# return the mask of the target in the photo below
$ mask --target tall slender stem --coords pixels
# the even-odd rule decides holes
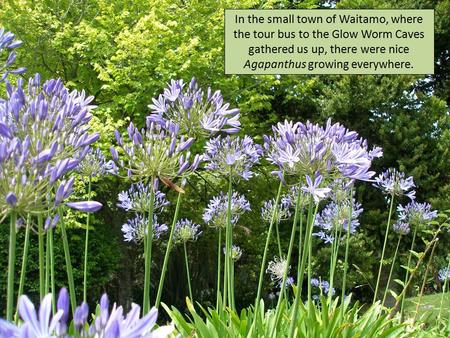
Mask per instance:
[[[39,283],[40,289],[39,287],[40,293],[40,299],[42,300],[44,297],[46,293],[45,288],[45,268],[44,237],[43,221],[43,217],[40,213],[38,216],[38,234],[39,264],[39,277],[40,285]]]
[[[341,293],[341,304],[344,304],[344,300],[346,287],[346,281],[348,266],[348,260],[349,244],[350,240],[351,224],[353,213],[353,185],[350,190],[349,207],[349,215],[347,225],[346,238],[345,255],[344,266],[343,281]],[[332,289],[330,289],[330,293],[332,293]],[[341,313],[343,314],[343,310]]]
[[[225,259],[226,283],[224,283],[224,287],[228,294],[228,305],[232,307],[232,302],[234,290],[231,289],[232,285],[231,267],[232,261],[231,262],[232,239],[232,231],[233,233],[232,224],[232,219],[231,221],[232,215],[232,168],[230,167],[228,187],[227,219],[226,230],[226,242]],[[224,307],[226,302],[224,300]]]
[[[412,256],[412,252],[414,248],[417,232],[418,226],[417,224],[414,228],[413,238],[409,252],[407,266],[404,283],[404,288],[407,288],[406,284],[408,280],[409,276],[409,272]],[[404,306],[406,295],[407,290],[404,290],[401,301],[401,307],[400,312],[401,316],[401,320],[403,323],[404,315]]]
[[[178,194],[175,210],[173,217],[171,228],[164,258],[160,279],[158,287],[157,295],[155,303],[155,307],[159,307],[162,294],[162,291],[164,284],[165,277],[168,265],[169,259],[173,244],[173,237],[176,224],[178,220],[178,216],[181,202],[182,193],[180,191]]]
[[[84,260],[84,264],[83,285],[83,301],[87,303],[87,277],[88,255],[88,249],[89,237],[90,217],[90,213],[86,213],[86,226],[85,241]],[[88,181],[88,197],[87,197],[90,202],[91,199],[91,188],[92,180],[91,176],[89,176]]]
[[[55,272],[54,267],[55,263],[54,258],[53,232],[53,229],[54,228],[50,227],[47,233],[49,240],[50,263],[50,285],[52,296],[52,310],[54,314],[56,311],[56,300],[55,279]]]
[[[446,290],[446,288],[448,285],[449,278],[448,275],[444,275],[444,281],[442,289],[442,294],[440,304],[439,313],[437,318],[439,323],[441,319],[441,317],[443,306],[444,298]],[[447,267],[447,272],[450,268],[450,259],[449,257]]]
[[[303,251],[301,259],[300,269],[298,270],[297,281],[297,293],[294,302],[291,320],[289,330],[289,338],[294,336],[296,319],[301,299],[304,271],[305,273],[306,256],[309,251],[309,247],[311,243],[312,234],[313,226],[317,212],[319,204],[317,202],[313,212],[313,201],[311,197],[310,200],[308,209],[307,224],[305,234],[303,247]],[[307,282],[310,284],[310,281]]]
[[[193,295],[192,292],[190,276],[188,258],[186,244],[186,242],[183,242],[184,253],[185,259],[186,273],[188,284],[189,296],[192,303],[194,303]]]
[[[330,285],[329,290],[333,290],[334,282],[334,278],[336,267],[338,257],[341,238],[342,232],[342,226],[337,225],[335,228],[334,239],[332,245],[332,249],[331,256],[332,254],[332,259],[330,263],[330,279],[329,283]],[[328,295],[328,300],[330,303],[333,295],[333,292],[329,292]]]
[[[58,212],[59,210],[60,220],[59,219],[60,224],[61,232],[65,257],[66,269],[68,279],[69,289],[70,301],[73,315],[75,313],[75,309],[77,305],[75,289],[73,275],[71,259],[70,254],[69,246],[65,224],[63,216],[63,211],[62,207],[59,207]]]
[[[416,305],[415,315],[414,316],[413,320],[413,324],[415,323],[419,310],[424,291],[427,280],[428,273],[430,265],[431,265],[434,254],[435,249],[438,242],[437,240],[433,245],[430,255],[428,263],[426,267],[422,285],[421,288],[418,301]]]
[[[282,253],[281,242],[280,238],[279,229],[279,224],[278,219],[275,224],[276,236],[278,248],[279,256],[281,259]]]
[[[220,308],[219,307],[220,290],[221,270],[221,255],[222,255],[221,251],[222,239],[221,241],[222,228],[223,227],[219,226],[218,235],[218,242],[217,261],[218,261],[217,266],[217,281],[216,300],[216,309]]]
[[[148,220],[147,231],[145,235],[146,239],[146,246],[144,256],[145,265],[144,268],[144,284],[143,307],[143,315],[147,314],[150,309],[150,295],[151,265],[152,261],[151,258],[152,252],[153,230],[153,225],[154,203],[155,193],[153,185],[154,179],[153,177],[150,182],[150,202],[148,216]]]
[[[50,287],[50,256],[49,247],[50,249],[49,241],[48,230],[46,231],[44,230],[46,244],[45,249],[45,293],[46,295],[49,291]]]
[[[24,242],[24,246],[22,258],[22,264],[21,268],[19,285],[18,294],[18,299],[23,293],[24,286],[25,282],[27,263],[28,254],[29,248],[29,240],[31,224],[31,216],[29,215],[27,216],[26,225]]]
[[[278,206],[281,194],[283,183],[280,181],[277,194],[274,205],[268,231],[266,238],[266,241],[263,253],[263,257],[262,259],[259,277],[258,284],[257,294],[255,302],[255,320],[253,324],[254,325],[256,321],[256,317],[258,314],[258,310],[261,296],[262,286],[264,274],[267,258],[268,249],[271,237],[273,226],[276,218]]]
[[[16,240],[16,224],[17,216],[15,212],[16,211],[12,211],[10,215],[10,231],[9,242],[8,265],[7,292],[7,306],[6,317],[8,321],[12,321],[14,302],[14,288],[15,266]]]
[[[290,261],[295,240],[295,236],[300,206],[300,197],[301,193],[299,189],[297,199],[294,218],[292,227],[291,234],[288,251],[286,258],[286,268],[283,273],[283,277],[282,282],[280,288],[281,288],[278,299],[275,315],[275,322],[272,328],[271,336],[274,337],[274,332],[277,326],[280,313],[281,303],[284,296],[287,302],[287,299],[285,291],[286,287],[286,281],[288,273],[288,268],[290,264]],[[281,255],[280,258],[281,260]]]
[[[387,284],[385,289],[383,298],[382,303],[383,306],[384,304],[386,299],[390,284],[397,256],[399,247],[401,240],[402,236],[400,233],[399,238],[396,247],[391,267],[388,278]]]
[[[387,225],[386,228],[385,236],[384,241],[382,252],[382,256],[381,256],[378,274],[373,300],[374,304],[377,298],[378,291],[381,275],[383,264],[384,257],[387,243],[388,236],[389,234],[390,224],[393,208],[394,200],[394,196],[395,195],[391,194],[390,202],[390,206]]]

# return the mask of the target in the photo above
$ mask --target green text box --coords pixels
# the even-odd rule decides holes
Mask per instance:
[[[241,10],[227,9],[225,13],[225,74],[434,74],[434,10],[394,10]]]

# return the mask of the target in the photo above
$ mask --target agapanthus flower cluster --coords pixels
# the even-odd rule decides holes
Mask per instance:
[[[237,262],[241,257],[243,253],[243,250],[238,246],[233,244],[231,250],[231,259],[235,262]],[[223,253],[226,254],[226,247],[223,247]]]
[[[222,192],[217,196],[213,197],[208,204],[208,205],[203,214],[203,218],[204,222],[213,227],[220,227],[225,228],[227,223],[228,196]],[[248,201],[244,196],[235,192],[232,194],[231,205],[231,222],[234,226],[237,223],[241,215],[246,211],[250,211],[250,205]]]
[[[421,225],[426,224],[432,220],[437,217],[437,211],[432,209],[431,205],[428,203],[421,203],[414,201],[412,201],[405,206],[399,205],[397,209],[399,216],[399,220],[406,222],[413,225]]]
[[[438,273],[438,277],[441,282],[445,282],[445,281],[449,282],[450,280],[450,268],[446,267],[445,267],[441,269],[440,269]]]
[[[200,225],[195,223],[190,220],[186,219],[182,219],[177,222],[175,226],[173,238],[174,242],[179,243],[185,243],[189,241],[193,241],[197,240],[198,236],[202,233]]]
[[[286,194],[281,198],[276,211],[275,218],[274,222],[279,224],[281,221],[290,219],[292,215],[291,209],[292,205],[292,200],[289,195]],[[261,217],[265,222],[270,223],[274,212],[275,203],[275,199],[271,199],[263,202],[263,206],[261,209]]]
[[[140,319],[140,307],[133,303],[129,312],[125,315],[122,307],[115,304],[110,308],[107,294],[103,295],[100,301],[98,311],[90,316],[88,306],[85,302],[76,309],[73,320],[73,325],[68,322],[69,316],[69,297],[66,289],[61,289],[57,302],[57,310],[52,317],[52,294],[45,295],[38,312],[27,296],[20,296],[18,310],[22,321],[17,325],[0,319],[0,337],[59,337],[63,338],[76,337],[96,338],[100,337],[131,338],[145,337],[162,338],[168,337],[174,330],[173,326],[162,326],[154,330],[157,318],[158,310],[154,308]],[[90,317],[94,319],[89,323]]]
[[[415,190],[412,189],[415,187],[414,181],[412,176],[406,177],[405,173],[397,171],[396,169],[389,168],[375,178],[375,182],[373,185],[381,190],[384,194],[394,196],[408,196],[411,200],[415,200]]]
[[[326,205],[320,213],[316,216],[314,225],[320,230],[312,234],[318,237],[325,243],[332,243],[334,240],[336,231],[340,231],[343,235],[347,232],[349,223],[350,225],[350,234],[354,234],[357,228],[360,224],[358,218],[363,211],[362,205],[353,198],[351,204],[348,199],[339,203],[333,201]]]
[[[0,28],[0,82],[2,82],[6,79],[9,74],[23,74],[27,69],[22,67],[14,69],[9,69],[15,61],[17,57],[16,53],[14,49],[21,46],[23,42],[15,39],[15,35],[7,30],[6,32],[4,28]]]
[[[239,176],[246,180],[247,180],[253,176],[252,167],[259,162],[259,159],[262,153],[261,147],[255,143],[251,137],[246,135],[243,138],[226,136],[225,138],[219,136],[208,141],[205,147],[205,154],[204,159],[207,164],[206,164],[205,168],[227,174],[231,174],[234,176]]]
[[[162,94],[159,95],[158,99],[152,98],[153,103],[148,107],[153,111],[149,118],[152,121],[160,124],[164,124],[166,120],[170,120],[181,126],[181,133],[196,138],[204,136],[211,136],[219,132],[223,132],[231,134],[238,132],[240,128],[239,115],[239,108],[229,109],[229,104],[224,102],[220,91],[213,92],[208,87],[206,94],[198,88],[197,81],[193,77],[188,86],[181,80],[172,80]]]
[[[107,160],[105,156],[101,150],[98,148],[94,150],[91,149],[84,158],[79,164],[77,168],[78,172],[84,177],[96,177],[103,176],[107,174],[116,174],[118,169],[115,163],[111,160]]]
[[[120,192],[118,195],[118,202],[117,206],[127,211],[132,211],[143,214],[148,213],[150,209],[151,195],[151,189],[155,189],[155,187],[140,182],[135,184],[132,184],[128,190]],[[165,207],[171,203],[166,199],[166,195],[160,191],[156,191],[154,194],[154,204],[153,209],[154,213],[159,213],[163,212]]]
[[[98,139],[98,133],[89,134],[88,123],[92,117],[90,110],[94,107],[90,104],[94,97],[86,97],[84,92],[68,91],[60,80],[48,80],[42,86],[39,74],[29,80],[28,87],[24,89],[23,79],[19,79],[17,87],[13,88],[7,81],[7,100],[0,100],[0,193],[0,204],[4,213],[12,209],[19,213],[26,213],[49,212],[70,195],[73,181],[60,182],[64,175],[78,166],[90,149],[90,145]]]
[[[369,149],[366,140],[361,138],[355,131],[350,131],[338,123],[332,125],[329,119],[325,127],[308,122],[304,124],[299,122],[295,123],[288,121],[273,126],[273,136],[264,136],[264,147],[266,151],[268,160],[280,168],[272,173],[279,175],[283,180],[282,173],[302,178],[307,175],[311,178],[318,173],[326,178],[331,177],[335,179],[343,177],[360,180],[369,180],[375,173],[369,169],[374,158],[383,155],[380,148]]]
[[[319,289],[321,294],[326,295],[327,295],[331,292],[332,296],[333,295],[335,294],[335,290],[333,287],[330,291],[330,286],[328,281],[320,279],[314,278],[312,278],[311,281],[311,285],[316,288]],[[319,298],[319,296],[317,295],[313,295],[312,298],[316,300],[320,299]]]
[[[126,223],[122,225],[121,229],[124,236],[124,240],[128,242],[132,242],[139,243],[143,241],[148,232],[147,231],[149,223],[148,218],[138,213],[134,218],[128,219]],[[153,240],[160,239],[161,235],[167,232],[168,228],[166,224],[159,224],[158,220],[156,215],[154,215],[152,224],[153,232]]]
[[[197,154],[192,158],[188,149],[194,143],[194,138],[187,138],[183,135],[179,136],[179,125],[167,120],[164,125],[157,124],[147,119],[146,127],[139,131],[131,122],[127,129],[128,133],[128,142],[125,142],[118,131],[115,132],[116,139],[119,146],[123,151],[123,160],[119,160],[119,154],[115,148],[111,146],[111,151],[113,158],[119,165],[127,170],[127,174],[130,178],[141,181],[151,178],[160,178],[163,182],[167,179],[171,180],[177,176],[181,175],[189,170],[194,172],[202,160],[202,156]]]
[[[409,234],[410,230],[410,227],[409,223],[404,222],[400,220],[393,224],[393,230],[397,233],[401,235],[405,235]]]
[[[287,265],[287,260],[284,258],[282,258],[275,256],[273,260],[268,263],[268,266],[265,273],[269,273],[272,281],[276,283],[277,285],[281,285],[282,282],[285,274],[289,274],[290,269],[291,267]]]

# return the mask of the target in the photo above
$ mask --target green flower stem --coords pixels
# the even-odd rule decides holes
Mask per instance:
[[[414,248],[417,232],[418,228],[417,224],[414,228],[413,236],[411,245],[408,258],[407,265],[406,273],[404,283],[404,288],[406,288],[406,284],[408,280],[409,276],[409,271],[412,258],[412,252]],[[400,315],[401,313],[401,320],[403,323],[404,315],[404,304],[407,290],[404,290],[402,297],[401,304]]]
[[[351,223],[353,212],[353,187],[351,187],[349,195],[349,206],[350,204],[349,212],[349,216],[347,224],[346,239],[345,254],[344,265],[343,280],[341,294],[341,304],[344,304],[344,300],[346,287],[346,280],[348,268],[348,256],[350,239]],[[330,294],[332,291],[332,289],[330,289]],[[392,205],[391,203],[391,207],[392,209]]]
[[[160,278],[155,305],[158,308],[160,304],[165,277],[168,265],[169,259],[170,254],[173,246],[173,238],[174,234],[175,226],[178,220],[178,216],[182,197],[182,193],[179,191],[178,195],[174,214],[168,241],[164,258],[163,265]]]
[[[22,258],[22,262],[20,276],[19,286],[17,298],[17,304],[20,297],[23,293],[24,286],[25,282],[27,263],[28,254],[29,248],[29,242],[31,223],[31,217],[28,213],[26,224],[25,232],[24,245]],[[17,310],[16,313],[16,324],[18,321]]]
[[[231,269],[232,261],[231,253],[232,247],[232,221],[231,223],[232,211],[232,168],[230,168],[229,176],[228,193],[227,217],[226,232],[226,239],[225,262],[225,267],[226,275],[224,286],[224,309],[226,305],[226,298],[228,299],[228,305],[232,307],[232,302],[234,290],[231,289],[232,283]],[[227,294],[228,298],[225,296]]]
[[[384,305],[387,295],[394,268],[398,252],[399,246],[401,241],[402,235],[400,235],[398,240],[393,258],[389,275],[386,288],[385,289],[383,298],[382,303],[382,305]]]
[[[271,337],[274,337],[274,332],[278,324],[280,313],[281,305],[283,297],[287,300],[286,293],[286,281],[288,273],[288,268],[290,264],[290,261],[295,240],[295,236],[298,219],[299,212],[300,206],[300,196],[301,194],[299,189],[296,205],[294,217],[288,251],[286,258],[286,269],[284,272],[277,304],[275,314],[275,322],[272,328]],[[280,258],[281,260],[281,255]]]
[[[10,215],[10,228],[8,262],[8,267],[7,290],[7,303],[6,318],[8,321],[12,321],[14,302],[14,288],[15,266],[16,240],[16,224],[17,216],[15,212],[16,211],[12,211]]]
[[[395,195],[391,194],[391,198],[390,205],[388,220],[387,224],[386,229],[383,247],[380,262],[376,286],[373,299],[374,304],[377,298],[378,291],[381,275],[383,264],[384,257],[387,243],[389,233],[390,225],[394,202],[394,196]]]
[[[278,206],[281,194],[283,183],[280,181],[277,194],[274,205],[268,231],[266,238],[266,241],[262,259],[259,277],[258,284],[257,294],[255,302],[255,319],[252,325],[255,325],[261,298],[262,286],[267,257],[268,250],[271,236],[274,223],[276,218]]]
[[[38,216],[38,238],[39,260],[39,273],[40,289],[39,287],[40,293],[40,300],[42,301],[46,293],[45,288],[45,268],[44,237],[43,221],[43,217],[40,213]]]
[[[329,280],[330,285],[329,290],[333,290],[334,282],[334,278],[336,267],[339,251],[340,242],[342,233],[342,226],[335,226],[334,239],[332,245],[331,257],[330,266],[330,278],[329,276],[330,282]],[[331,305],[331,300],[333,295],[331,291],[328,294],[328,300]]]
[[[220,292],[221,268],[221,248],[222,242],[221,237],[222,231],[220,226],[218,232],[218,244],[217,261],[218,259],[217,268],[217,281],[216,300],[216,309],[220,308],[219,307]]]
[[[73,275],[72,265],[71,260],[69,246],[65,224],[63,216],[63,210],[60,206],[58,210],[60,217],[59,223],[60,222],[61,233],[62,237],[64,250],[66,266],[69,288],[70,301],[71,305],[72,313],[75,313],[75,309],[77,305],[75,290]]]
[[[292,315],[289,330],[289,337],[294,337],[295,329],[295,320],[297,316],[299,307],[301,300],[303,278],[305,270],[306,258],[311,242],[313,226],[317,212],[319,204],[317,202],[313,212],[313,201],[311,197],[310,199],[308,210],[307,223],[305,234],[303,247],[303,251],[301,259],[300,269],[298,270],[297,281],[297,291],[293,306]]]
[[[427,280],[428,272],[431,265],[434,254],[438,241],[436,241],[433,245],[430,255],[428,263],[426,267],[424,276],[420,292],[418,301],[416,307],[415,314],[413,320],[413,324],[415,323],[418,313],[423,295],[425,287]]]
[[[54,244],[53,235],[53,228],[50,227],[48,231],[47,235],[49,239],[50,264],[50,284],[52,296],[52,309],[53,313],[56,313],[56,299],[55,280],[55,272],[54,268],[55,264],[54,257],[54,247],[53,242]]]
[[[89,237],[90,217],[90,213],[86,213],[86,225],[85,240],[84,261],[83,285],[83,301],[87,303],[87,277],[88,255],[88,249]],[[87,197],[90,202],[91,199],[91,188],[92,180],[91,176],[89,176],[88,181],[88,197]]]
[[[235,309],[235,297],[234,290],[235,292],[234,283],[234,276],[235,276],[234,272],[235,264],[233,259],[231,259],[231,265],[230,263],[231,271],[231,289],[233,290],[232,297],[231,301],[232,301],[231,307],[234,309]]]
[[[441,298],[439,311],[438,318],[438,324],[441,320],[441,316],[443,307],[444,298],[447,286],[448,286],[448,281],[449,279],[446,275],[442,289],[442,294]],[[450,269],[450,259],[448,260],[447,269]]]
[[[50,251],[49,253],[50,247],[50,243],[49,245],[50,238],[48,233],[48,229],[46,232],[44,229],[46,245],[45,248],[45,294],[49,293],[50,287]]]
[[[278,248],[279,256],[281,259],[282,253],[281,242],[280,238],[279,229],[279,223],[277,220],[275,224],[276,236]]]
[[[188,284],[189,296],[192,303],[194,303],[194,301],[192,291],[190,276],[188,258],[186,244],[186,242],[183,242],[184,253],[185,259],[186,273]]]
[[[145,234],[146,240],[146,244],[144,256],[145,263],[144,270],[144,284],[143,307],[143,315],[147,314],[150,309],[150,296],[151,264],[153,233],[153,224],[154,204],[155,192],[153,186],[154,178],[152,178],[150,182],[150,188],[150,202],[148,216],[148,220],[147,233]]]

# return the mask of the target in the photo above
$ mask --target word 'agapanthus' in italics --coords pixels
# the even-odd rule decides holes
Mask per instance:
[[[125,314],[122,306],[113,305],[111,309],[106,294],[102,296],[95,316],[89,313],[89,306],[85,303],[76,308],[72,324],[68,321],[69,317],[69,297],[66,289],[61,289],[57,302],[57,311],[52,315],[52,295],[48,294],[43,298],[38,312],[28,297],[24,295],[19,298],[18,310],[21,320],[18,325],[0,319],[0,337],[59,337],[63,338],[78,337],[96,338],[100,337],[131,338],[145,337],[166,338],[174,331],[173,326],[162,326],[153,331],[157,318],[158,310],[154,308],[140,319],[140,307],[133,303],[129,312]],[[93,318],[92,322],[88,321]]]
[[[175,226],[173,240],[177,243],[185,243],[189,241],[193,241],[197,240],[198,236],[202,233],[200,225],[195,223],[190,220],[186,219],[182,219],[177,222]]]
[[[9,74],[23,74],[27,69],[22,67],[14,69],[9,69],[15,61],[17,57],[16,53],[14,49],[22,45],[22,41],[18,40],[15,40],[15,35],[7,30],[6,32],[4,28],[0,28],[0,82],[2,82],[6,79]]]
[[[432,209],[431,205],[428,203],[421,203],[414,201],[412,201],[405,206],[399,205],[397,209],[399,216],[399,220],[406,222],[413,225],[422,225],[426,224],[432,220],[437,217],[437,211]]]
[[[108,174],[116,174],[117,170],[116,164],[111,160],[107,160],[105,156],[99,148],[95,149],[95,150],[91,149],[86,155],[82,161],[78,164],[77,171],[84,177],[97,177],[102,176]]]
[[[413,201],[415,197],[415,190],[412,189],[415,187],[414,181],[412,176],[406,177],[405,173],[397,171],[396,169],[389,168],[375,178],[375,182],[373,185],[381,190],[384,194],[388,195],[397,196],[401,196],[406,195]]]
[[[317,172],[325,178],[331,177],[335,179],[343,177],[360,180],[369,180],[375,173],[370,170],[372,160],[376,157],[380,157],[382,153],[380,148],[369,149],[366,140],[360,138],[356,132],[347,129],[338,123],[332,125],[329,119],[325,127],[308,122],[305,124],[298,122],[285,121],[272,127],[273,136],[264,136],[264,146],[268,160],[280,168],[273,172],[281,177],[282,173],[289,176],[303,177],[307,175],[312,178]]]
[[[349,200],[339,203],[333,201],[326,205],[322,211],[316,216],[314,225],[318,228],[317,232],[313,233],[313,235],[318,237],[326,243],[331,243],[334,241],[336,232],[337,233],[345,234],[348,230],[348,226],[350,223],[350,234],[354,234],[357,228],[360,224],[358,218],[363,211],[361,204],[352,199],[352,203],[350,204]]]
[[[164,124],[167,119],[181,126],[180,133],[196,138],[203,136],[211,136],[219,132],[223,132],[231,134],[238,132],[240,128],[239,115],[239,108],[229,109],[229,104],[224,102],[220,91],[212,92],[209,87],[205,93],[199,88],[194,77],[187,86],[182,80],[172,80],[162,94],[159,95],[158,99],[153,98],[153,103],[148,107],[153,111],[149,118],[150,120],[157,123]]]
[[[141,181],[151,178],[159,178],[164,181],[166,179],[170,180],[184,173],[188,170],[194,171],[198,166],[202,159],[201,155],[196,155],[193,159],[187,150],[192,144],[195,139],[179,136],[179,126],[169,121],[162,125],[156,124],[147,120],[146,128],[139,130],[131,122],[127,129],[128,133],[128,141],[123,140],[118,131],[115,133],[117,142],[119,146],[123,151],[123,159],[119,161],[119,156],[116,148],[111,148],[111,152],[115,161],[128,172],[126,173],[130,178]]]
[[[143,241],[144,237],[147,233],[147,230],[149,225],[148,218],[138,214],[134,218],[130,219],[124,224],[123,224],[121,229],[124,236],[124,240],[128,242],[132,241],[136,243]],[[156,215],[154,215],[153,220],[153,240],[159,239],[161,235],[167,232],[168,228],[166,224],[159,224]]]
[[[134,184],[132,184],[128,190],[120,192],[118,196],[118,206],[126,211],[133,211],[139,213],[145,214],[149,212],[150,207],[151,195],[151,190],[149,189],[154,189],[154,186],[146,185],[141,182]],[[171,203],[166,199],[166,195],[160,191],[156,191],[154,197],[154,207],[153,209],[154,213],[160,213],[165,209],[163,208],[167,206]]]
[[[219,195],[212,198],[209,203],[203,214],[203,220],[209,225],[213,227],[226,227],[227,221],[228,196],[222,192]],[[246,211],[250,211],[250,205],[248,201],[244,196],[234,192],[232,196],[231,203],[231,222],[234,226],[237,223],[241,215]]]
[[[208,141],[205,147],[205,154],[204,159],[206,163],[206,169],[213,170],[226,174],[230,174],[239,176],[247,180],[253,176],[252,167],[259,162],[259,159],[262,153],[262,150],[260,146],[254,143],[252,138],[248,136],[244,136],[243,138],[227,136],[223,138],[219,136]]]

